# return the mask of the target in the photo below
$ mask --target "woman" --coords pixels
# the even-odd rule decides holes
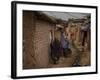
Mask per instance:
[[[60,42],[56,37],[53,42],[52,42],[50,46],[51,48],[51,57],[54,62],[54,64],[57,64],[57,62],[59,59],[61,51],[61,43]]]

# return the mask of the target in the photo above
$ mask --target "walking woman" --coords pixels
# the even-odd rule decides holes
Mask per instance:
[[[60,38],[61,34],[58,28],[54,28],[54,30],[52,30],[52,37],[50,46],[51,48],[51,58],[54,64],[57,64],[59,60],[61,53],[61,45]]]
[[[57,64],[58,61],[60,56],[61,50],[61,44],[59,40],[55,38],[53,42],[52,42],[50,46],[51,48],[51,57],[53,61],[54,64]]]

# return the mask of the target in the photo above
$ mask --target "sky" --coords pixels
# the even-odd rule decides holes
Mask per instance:
[[[61,20],[66,20],[66,22],[69,18],[80,19],[78,18],[83,18],[88,15],[90,14],[88,13],[80,13],[68,12],[58,12],[48,11],[44,11],[42,12],[48,15],[48,16],[52,16],[56,18],[63,19]]]

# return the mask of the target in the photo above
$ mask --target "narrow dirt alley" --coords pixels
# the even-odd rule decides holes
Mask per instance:
[[[77,48],[79,47],[77,46],[73,43],[70,42],[72,53],[73,54],[68,55],[66,58],[62,56],[62,58],[61,56],[57,64],[52,64],[51,62],[48,66],[53,68],[58,67],[72,67],[85,66],[89,66],[90,64],[90,52],[88,51],[83,51],[85,52],[79,50],[81,49]]]

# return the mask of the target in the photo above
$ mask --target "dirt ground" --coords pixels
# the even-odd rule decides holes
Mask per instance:
[[[61,58],[60,56],[59,62],[58,60],[57,64],[53,64],[51,63],[47,66],[52,68],[61,67],[73,67],[77,66],[75,67],[86,66],[90,66],[91,65],[90,62],[90,51],[86,50],[85,51],[81,51],[79,46],[75,45],[76,44],[71,43],[71,46],[72,54],[68,55],[66,58],[62,56]]]

